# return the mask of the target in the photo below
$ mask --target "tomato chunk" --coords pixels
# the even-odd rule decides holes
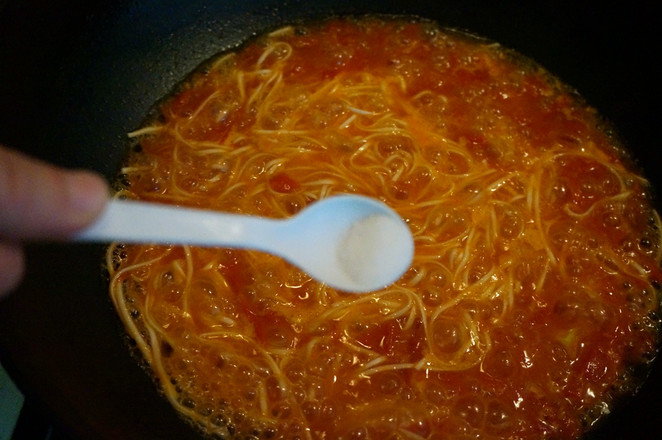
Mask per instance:
[[[291,193],[299,189],[300,185],[295,180],[285,173],[277,173],[269,179],[269,184],[272,189],[277,192],[282,193]]]

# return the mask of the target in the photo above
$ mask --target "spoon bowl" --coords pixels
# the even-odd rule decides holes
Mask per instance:
[[[146,243],[240,248],[258,250],[282,257],[319,281],[343,291],[357,293],[373,291],[386,287],[399,279],[411,264],[414,251],[413,239],[408,226],[395,211],[376,199],[353,195],[340,195],[317,201],[296,215],[286,219],[275,219],[128,200],[111,200],[104,212],[97,221],[74,237],[78,241],[121,241],[127,243]]]

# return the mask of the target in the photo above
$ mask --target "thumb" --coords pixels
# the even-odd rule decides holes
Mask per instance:
[[[30,158],[18,152],[0,147],[0,238],[17,240],[28,239],[61,238],[73,233],[91,223],[102,211],[109,197],[109,188],[102,177],[91,172],[67,170]]]

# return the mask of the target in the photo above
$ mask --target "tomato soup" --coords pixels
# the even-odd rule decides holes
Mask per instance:
[[[217,438],[330,439],[577,439],[639,384],[637,371],[646,370],[657,351],[660,274],[660,220],[651,203],[648,182],[633,168],[626,152],[593,108],[539,65],[497,44],[419,20],[360,18],[284,27],[206,62],[156,107],[143,126],[129,135],[134,143],[117,185],[118,197],[284,219],[320,199],[345,192],[378,198],[400,213],[416,239],[413,265],[398,282],[379,291],[359,295],[330,289],[279,258],[255,251],[167,246],[114,244],[108,251],[111,296],[139,357],[174,408],[204,434]]]

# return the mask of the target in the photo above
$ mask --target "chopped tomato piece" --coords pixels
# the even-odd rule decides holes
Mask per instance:
[[[270,178],[269,183],[270,187],[275,191],[281,193],[291,193],[295,191],[300,187],[299,183],[292,178],[288,175],[284,173],[278,173]]]

